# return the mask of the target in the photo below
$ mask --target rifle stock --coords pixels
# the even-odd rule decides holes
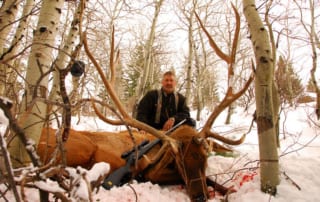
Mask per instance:
[[[103,187],[108,190],[115,186],[120,186],[130,181],[132,177],[132,175],[131,166],[134,165],[135,161],[139,159],[156,145],[161,142],[160,138],[155,140],[149,143],[145,141],[144,141],[139,145],[138,146],[138,150],[136,153],[134,148],[128,152],[125,152],[122,156],[123,158],[127,158],[126,163],[125,165],[117,169],[113,172],[107,177],[105,179],[102,184]],[[171,133],[174,130],[181,125],[187,120],[185,119],[184,119],[172,128],[165,133],[167,135]],[[136,155],[137,152],[137,157]]]

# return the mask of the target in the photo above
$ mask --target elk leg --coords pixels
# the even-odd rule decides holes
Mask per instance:
[[[207,177],[206,180],[206,182],[208,186],[212,186],[214,189],[215,190],[222,194],[223,195],[225,195],[230,194],[235,192],[237,191],[232,188],[228,188],[214,181]]]

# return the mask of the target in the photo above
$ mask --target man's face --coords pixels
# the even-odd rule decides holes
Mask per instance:
[[[172,93],[175,89],[176,84],[175,77],[172,75],[165,75],[163,78],[162,82],[162,86],[163,90],[167,93]]]

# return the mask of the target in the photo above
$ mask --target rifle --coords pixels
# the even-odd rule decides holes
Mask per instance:
[[[135,162],[138,158],[139,159],[156,145],[162,141],[159,139],[153,140],[155,141],[150,142],[146,139],[137,146],[138,151],[136,152],[135,148],[122,154],[121,157],[122,158],[126,159],[126,164],[113,172],[107,177],[105,179],[102,184],[102,185],[105,189],[109,190],[114,186],[120,186],[128,182],[132,179],[132,174],[131,167]],[[166,132],[165,135],[169,134],[178,127],[182,125],[187,119],[184,119]]]

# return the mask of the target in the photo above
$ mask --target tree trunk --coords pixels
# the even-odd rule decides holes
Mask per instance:
[[[60,71],[58,71],[66,68],[69,61],[69,56],[74,48],[76,44],[76,41],[79,35],[79,30],[78,28],[80,20],[80,15],[81,3],[79,3],[78,7],[74,15],[73,21],[72,21],[68,36],[62,50],[59,53],[56,60],[54,65],[53,80],[53,85],[49,96],[49,100],[53,101],[56,100],[60,100],[61,102],[61,98],[59,97],[60,93],[60,87],[59,89],[60,83]],[[47,112],[50,113],[50,111]]]
[[[34,33],[33,44],[28,61],[28,67],[26,76],[25,91],[22,104],[21,114],[19,117],[19,121],[24,130],[27,137],[37,144],[39,140],[44,121],[46,120],[46,106],[45,102],[37,100],[36,98],[47,99],[48,75],[51,70],[51,66],[53,59],[51,46],[54,46],[62,8],[64,1],[60,0],[43,0],[41,8],[37,28]],[[12,162],[14,167],[18,167],[30,164],[30,159],[27,154],[25,148],[16,136],[10,144],[9,151],[13,157]]]
[[[197,90],[200,92],[197,94],[199,97],[199,106],[197,109],[196,121],[200,121],[201,117],[201,112],[205,105],[205,101],[203,89],[204,89],[204,80],[207,79],[205,75],[207,64],[207,56],[205,46],[206,48],[206,44],[201,33],[200,28],[198,31],[198,35],[200,43],[200,46],[199,51],[201,51],[200,54],[197,54],[195,49],[194,52],[195,52],[194,55],[196,59],[197,66],[199,67],[199,71],[197,77]],[[202,55],[202,65],[201,63],[199,57],[199,55]],[[209,91],[212,92],[214,91]]]
[[[202,97],[201,86],[202,88],[201,75],[201,65],[199,59],[199,57],[196,50],[194,50],[195,65],[196,71],[196,79],[197,83],[195,91],[196,96],[195,97],[196,103],[195,103],[197,111],[196,118],[197,121],[200,121],[202,108],[203,108]]]
[[[230,124],[231,120],[231,117],[234,112],[234,108],[232,103],[228,108],[227,112],[227,116],[225,122],[225,124]]]
[[[277,186],[279,183],[279,162],[275,130],[276,124],[274,119],[275,115],[273,99],[274,99],[273,88],[273,79],[274,65],[272,55],[268,33],[263,24],[255,6],[255,0],[243,0],[243,8],[246,19],[247,20],[255,55],[256,61],[255,93],[256,95],[256,118],[258,129],[259,142],[260,162],[261,188],[263,192],[275,195],[277,191]]]
[[[193,39],[193,23],[194,9],[191,13],[190,11],[190,15],[188,19],[189,26],[188,27],[188,60],[186,68],[186,92],[185,96],[186,98],[186,102],[188,105],[190,104],[192,83],[192,72],[193,54],[193,48],[194,44]]]
[[[137,112],[136,111],[138,103],[145,93],[147,85],[148,78],[150,78],[150,75],[154,75],[152,71],[150,71],[152,60],[153,60],[152,55],[153,47],[155,36],[155,30],[157,23],[158,18],[160,11],[160,9],[164,0],[160,0],[159,2],[156,2],[154,15],[150,31],[144,51],[144,62],[143,66],[142,75],[140,78],[137,88],[136,99],[133,110],[132,111],[133,117],[135,117]]]
[[[278,87],[276,82],[275,79],[272,79],[272,85],[273,105],[275,129],[276,139],[277,143],[277,147],[280,148],[279,129],[279,123],[280,119],[279,115],[280,105],[280,97]],[[273,66],[272,75],[274,75],[276,64],[277,52],[277,48],[275,40],[273,33],[272,27],[272,23],[269,22],[269,18],[268,14],[272,6],[273,1],[270,1],[267,5],[267,10],[265,16],[266,25],[268,28],[270,41],[271,45],[272,53],[272,58],[274,58],[273,62]]]
[[[19,110],[20,96],[17,96],[17,93],[21,88],[20,82],[16,82],[17,80],[17,75],[21,73],[25,65],[22,63],[20,58],[15,57],[22,48],[22,44],[21,44],[27,33],[26,30],[28,30],[27,27],[28,18],[31,16],[32,9],[36,8],[35,7],[35,0],[27,0],[23,7],[23,11],[21,16],[14,36],[10,44],[10,52],[6,53],[3,57],[2,62],[0,69],[2,69],[0,74],[3,73],[6,75],[2,78],[6,80],[0,80],[5,83],[0,88],[4,88],[5,96],[12,100],[14,106],[11,110],[15,115],[18,108]]]
[[[18,1],[4,1],[3,4],[0,9],[0,56],[3,57],[3,55],[8,49],[4,48],[8,46],[7,41],[8,35],[14,23],[14,21],[18,12],[18,6],[20,2]],[[0,81],[3,81],[4,83],[0,85],[0,95],[4,95],[5,93],[5,83],[7,79],[6,68],[5,64],[0,64]]]
[[[319,121],[320,118],[320,88],[318,82],[316,78],[317,64],[318,64],[317,55],[317,48],[320,49],[320,46],[319,39],[318,39],[315,27],[315,11],[314,1],[309,0],[311,15],[311,24],[310,29],[309,36],[312,52],[312,67],[310,72],[311,74],[311,79],[313,84],[315,88],[316,96],[316,114]]]

